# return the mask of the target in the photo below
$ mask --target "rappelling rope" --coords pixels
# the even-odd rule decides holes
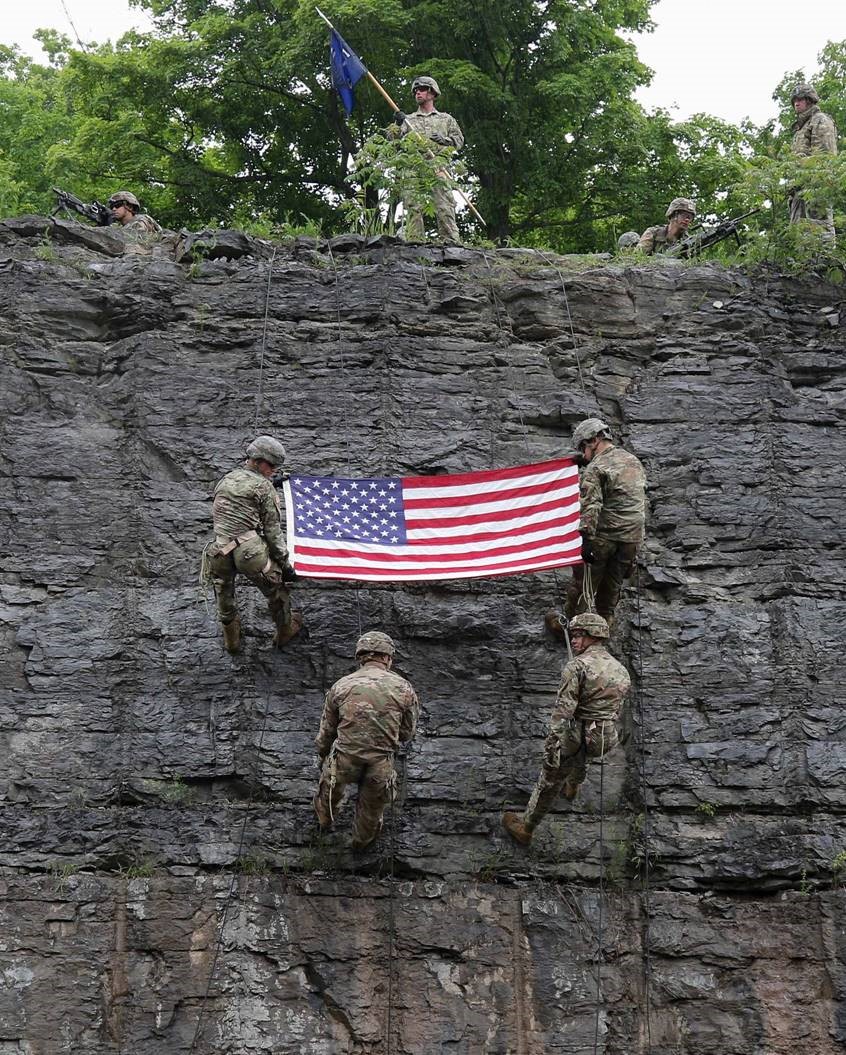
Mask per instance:
[[[270,697],[266,695],[264,713],[257,751],[257,768],[256,779],[251,783],[240,832],[235,863],[225,901],[212,963],[189,1054],[194,1052],[200,1037],[207,1003],[215,975],[234,893],[238,887],[237,903],[240,907],[242,894],[238,884],[238,868],[242,860],[243,851],[254,795],[270,708]],[[259,372],[254,423],[254,434],[258,431],[263,395],[264,366],[266,351],[270,301],[272,288],[273,270],[277,249],[275,245],[269,261],[259,359]],[[208,553],[209,544],[203,549],[200,577],[204,600],[208,609],[207,587],[210,576]],[[210,715],[210,728],[214,734],[214,716]]]
[[[594,1055],[598,1053],[600,1011],[602,1002],[601,965],[603,954],[603,918],[605,861],[604,841],[604,721],[601,727],[600,781],[599,871],[599,891],[596,962],[596,998],[594,1044]],[[587,402],[587,393],[580,359],[577,350],[577,341],[564,276],[560,268],[540,249],[539,254],[557,273],[560,281],[568,325],[578,376],[583,397]],[[585,605],[588,612],[595,612],[595,596],[590,565],[585,563],[583,567],[582,587],[579,602]],[[570,645],[567,634],[568,650]],[[556,570],[556,584],[558,579]]]
[[[500,337],[504,336],[504,331],[502,323],[502,315],[498,298],[493,283],[493,274],[490,262],[487,254],[483,250],[481,254],[487,268],[488,276],[488,283],[491,300],[493,304],[496,316],[496,319]],[[513,328],[511,335],[513,340]]]
[[[390,864],[388,909],[389,913],[387,1002],[386,1017],[386,1046],[385,1055],[391,1055],[392,1047],[392,1027],[393,989],[396,935],[395,926],[395,892],[396,822],[396,772],[390,791],[390,831],[389,844]]]
[[[255,415],[254,432],[257,432],[263,395],[263,388],[264,366],[270,303],[273,267],[278,247],[274,246],[269,264],[267,281],[262,334],[260,348],[259,377]]]
[[[580,359],[577,351],[578,345],[564,276],[559,266],[542,250],[536,250],[539,256],[557,273],[561,286],[566,314],[568,328],[577,370],[578,380],[584,400],[587,402],[587,392]],[[582,584],[582,588],[579,603],[584,604],[587,610],[591,612],[595,611],[595,601],[590,570],[589,566],[585,563]],[[560,604],[563,612],[565,605],[564,599],[565,595],[560,583],[557,569],[553,572]]]
[[[584,564],[582,584],[579,602],[584,604],[588,612],[595,613],[595,593],[592,581],[592,570],[590,564]]]
[[[598,1053],[600,1011],[602,1004],[602,990],[601,969],[603,954],[603,917],[605,865],[604,860],[604,769],[604,736],[605,722],[601,721],[600,742],[601,751],[599,759],[600,767],[600,808],[599,831],[599,885],[596,962],[596,998],[594,1044],[594,1055]]]
[[[330,240],[327,239],[326,246],[334,277],[335,308],[336,320],[336,341],[338,357],[345,387],[349,392],[349,378],[343,348],[342,318],[339,275]],[[362,628],[360,594],[359,584],[355,580],[354,593],[359,637],[363,633]],[[346,471],[348,476],[352,475],[349,431],[344,429],[344,439],[346,458]]]
[[[194,1034],[189,1051],[190,1055],[195,1051],[201,1033],[206,1007],[213,982],[224,937],[229,911],[238,882],[238,868],[241,861],[247,828],[254,797],[254,789],[258,776],[257,772],[255,781],[251,782],[248,799],[245,807],[235,862],[225,902],[213,959]],[[264,714],[257,751],[257,758],[260,764],[262,750],[270,707],[270,698],[266,695]],[[237,902],[240,908],[243,893],[238,889]]]
[[[385,1055],[390,1055],[393,1050],[393,1021],[394,981],[396,966],[396,910],[395,906],[396,890],[395,868],[396,858],[396,841],[398,781],[395,767],[389,790],[390,799],[389,822],[390,827],[389,840],[390,871],[388,881],[388,964],[386,1022],[386,1040]],[[396,761],[400,768],[403,776],[399,791],[404,793],[406,769],[406,760],[401,754],[397,752]],[[387,407],[383,398],[380,405],[383,422],[383,430],[386,431]],[[382,471],[387,476],[387,452],[383,446]],[[390,362],[386,374],[390,381]]]
[[[644,909],[645,920],[644,937],[644,990],[648,1047],[652,1050],[651,1023],[651,956],[650,941],[651,901],[650,897],[649,820],[648,788],[645,763],[645,742],[646,734],[643,704],[643,673],[642,640],[643,630],[641,604],[640,567],[638,562],[636,566],[636,606],[638,631],[637,640],[637,703],[640,749],[638,753],[639,761],[639,779],[643,809],[643,829]]]
[[[395,914],[394,910],[395,882],[395,784],[390,788],[390,825],[389,848],[390,858],[388,935],[389,933],[386,1023],[386,1055],[391,1055],[392,1047],[393,1013],[393,988],[395,945]],[[345,386],[349,390],[349,378],[343,350],[343,339],[339,273],[330,242],[327,240],[327,250],[334,276],[336,325],[338,358]],[[359,583],[355,581],[355,603],[359,637],[363,634]],[[351,476],[351,459],[349,433],[345,431],[347,474]]]
[[[274,263],[278,247],[274,247],[269,261],[259,358],[259,373],[253,431],[255,435],[258,431],[263,392],[264,367],[269,317],[269,310]],[[209,549],[216,543],[212,540],[203,547],[201,558],[198,586],[199,595],[205,606],[208,616],[216,621],[216,616],[212,615],[208,596],[212,575],[210,566]]]
[[[640,577],[637,565],[636,596],[638,623],[638,719],[640,728],[639,773],[644,814],[643,838],[644,842],[644,903],[646,922],[644,945],[646,1021],[648,1044],[651,1051],[651,995],[650,990],[651,968],[651,957],[649,945],[650,903],[649,819],[645,766],[645,728],[643,722],[642,681],[642,633]],[[540,251],[538,252],[558,271],[572,344],[575,352],[577,342],[564,277],[560,269]],[[595,610],[595,599],[590,566],[585,565],[581,599],[591,612]],[[603,791],[604,757],[600,761],[600,861],[604,861],[603,834]],[[600,881],[599,953],[601,956],[602,936],[602,888],[604,880],[604,864],[601,864]],[[576,362],[582,393],[586,396],[584,380],[580,358],[576,355]],[[598,1040],[599,1009],[597,1005],[594,1047],[596,1053]],[[600,978],[597,970],[597,999],[600,999]]]
[[[577,368],[578,376],[583,396],[587,399],[587,394],[580,359],[576,353],[577,341],[564,277],[563,273],[556,263],[542,250],[536,250],[543,260],[557,272],[560,281],[564,302],[569,330]]]

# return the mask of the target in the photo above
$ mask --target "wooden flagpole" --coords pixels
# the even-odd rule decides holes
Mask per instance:
[[[400,108],[389,94],[365,65],[365,72],[368,78],[377,90],[387,102],[394,112],[399,112]],[[481,223],[487,226],[486,222],[473,204],[460,187],[456,186],[453,181],[453,189],[457,192],[464,203],[471,211]],[[334,26],[327,16],[315,4],[315,10],[319,16],[333,31],[337,32]]]

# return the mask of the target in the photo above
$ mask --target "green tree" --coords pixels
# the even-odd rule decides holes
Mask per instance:
[[[63,40],[55,34],[42,32],[41,39],[51,52],[51,65],[43,66],[22,55],[18,49],[0,45],[0,211],[5,215],[21,212],[44,212],[50,202],[50,175],[44,163],[51,145],[72,133],[73,119],[65,107],[61,91],[61,67],[66,56],[61,47]]]
[[[354,194],[349,162],[370,136],[390,122],[390,111],[372,88],[360,85],[353,119],[348,122],[328,79],[327,33],[308,0],[143,0],[155,19],[154,33],[127,35],[117,46],[72,53],[63,71],[62,90],[69,106],[81,116],[73,136],[50,151],[49,166],[61,174],[84,171],[90,182],[148,183],[147,203],[166,223],[233,222],[268,216],[280,221],[301,215],[330,227],[343,223],[340,204]],[[468,132],[467,160],[493,237],[546,240],[574,250],[602,235],[608,201],[593,202],[593,193],[625,165],[632,124],[646,119],[629,95],[650,74],[618,31],[645,27],[651,0],[555,0],[543,6],[527,0],[338,0],[329,14],[400,104],[410,105],[410,79],[425,70],[440,80],[445,108],[453,112]]]
[[[307,224],[331,232],[347,228],[351,207],[362,197],[370,218],[385,172],[373,151],[392,113],[369,83],[361,81],[352,118],[347,119],[329,79],[327,31],[308,0],[138,0],[154,16],[153,32],[127,34],[117,43],[77,50],[53,30],[41,32],[49,62],[40,66],[11,48],[0,48],[0,206],[4,212],[49,209],[51,184],[66,186],[82,197],[104,199],[121,185],[136,190],[146,207],[167,226]],[[612,249],[620,232],[662,221],[668,200],[677,195],[694,197],[705,218],[735,214],[776,195],[761,224],[782,224],[787,174],[780,169],[792,119],[788,93],[803,71],[787,74],[775,92],[781,116],[760,128],[736,126],[704,114],[676,123],[665,110],[647,114],[632,95],[651,75],[624,34],[647,27],[652,0],[375,0],[327,0],[330,17],[403,109],[413,106],[409,85],[416,74],[427,72],[441,83],[443,108],[456,116],[468,139],[460,158],[466,166],[468,186],[489,226],[480,231],[463,211],[464,228],[494,239],[575,252]],[[827,44],[816,81],[823,107],[846,129],[846,42]],[[842,178],[834,168],[809,177],[843,209]],[[354,159],[365,146],[364,185],[358,186]]]

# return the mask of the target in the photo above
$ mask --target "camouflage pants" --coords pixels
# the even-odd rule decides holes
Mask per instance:
[[[315,804],[315,810],[319,818],[321,814],[336,817],[345,789],[350,783],[359,785],[352,834],[353,842],[364,847],[375,839],[382,827],[384,810],[393,799],[395,794],[396,774],[391,756],[373,756],[369,758],[348,755],[339,751],[333,751],[323,763]]]
[[[789,224],[804,222],[815,226],[821,229],[821,242],[832,249],[835,245],[835,231],[832,204],[822,207],[809,205],[803,198],[801,193],[794,193],[789,200]]]
[[[545,745],[543,766],[524,814],[524,823],[534,828],[550,810],[560,794],[566,780],[575,785],[579,785],[585,781],[588,761],[602,756],[616,747],[619,741],[615,723],[611,720],[588,722],[571,720],[560,737],[549,735]]]
[[[271,560],[266,542],[260,536],[244,542],[227,555],[219,553],[215,544],[210,547],[208,554],[219,619],[224,624],[230,624],[238,615],[235,588],[236,573],[240,572],[261,591],[268,601],[268,609],[278,629],[288,626],[291,620],[290,594],[283,582],[282,570],[276,562]]]
[[[589,565],[596,612],[610,622],[620,598],[624,580],[630,577],[634,569],[639,544],[598,538],[591,541],[595,561]],[[574,565],[572,579],[567,589],[565,604],[565,613],[568,619],[588,609],[582,598],[585,564]]]
[[[436,186],[432,189],[432,197],[435,208],[438,233],[442,240],[456,242],[460,241],[455,215],[455,204],[451,188],[446,183]],[[404,236],[407,241],[418,242],[424,240],[424,221],[423,212],[419,205],[419,198],[408,196],[403,198],[405,217]]]

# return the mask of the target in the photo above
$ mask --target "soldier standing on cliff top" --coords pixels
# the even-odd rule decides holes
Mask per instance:
[[[837,154],[837,132],[833,119],[819,109],[819,96],[810,84],[798,84],[792,93],[791,100],[796,117],[793,127],[792,151],[796,156],[809,157],[818,154]],[[789,222],[793,224],[804,221],[814,224],[821,228],[823,241],[833,248],[835,240],[832,203],[812,207],[803,199],[800,188],[794,188],[791,194],[789,204],[790,211]]]
[[[609,654],[604,643],[610,634],[606,621],[591,612],[574,617],[568,625],[574,656],[565,666],[545,743],[543,765],[528,805],[522,816],[512,812],[503,813],[502,824],[518,843],[528,847],[534,830],[562,792],[567,801],[573,800],[586,776],[587,761],[600,757],[617,746],[618,738],[616,723],[631,683],[625,667]]]
[[[689,226],[695,217],[696,211],[695,204],[692,200],[685,198],[675,198],[668,207],[665,215],[668,220],[667,224],[649,227],[641,236],[637,246],[638,250],[650,255],[665,251],[685,236]]]
[[[413,739],[419,714],[419,699],[410,683],[391,671],[395,649],[394,642],[388,635],[378,631],[369,631],[358,639],[355,652],[360,669],[336,681],[327,693],[316,745],[322,768],[314,809],[321,829],[330,830],[347,784],[356,783],[359,788],[353,827],[352,848],[355,852],[363,850],[375,839],[381,829],[385,807],[393,798],[396,777],[393,760],[399,745]]]
[[[591,567],[591,583],[596,611],[611,627],[624,580],[633,573],[639,545],[644,538],[646,476],[642,464],[635,456],[613,444],[609,427],[597,417],[581,421],[573,433],[573,447],[580,452],[587,467],[582,470],[580,488],[582,551],[583,564],[575,565],[565,604],[567,619],[591,606],[585,595],[585,563]],[[545,616],[547,627],[558,636],[565,635],[559,617],[552,611]]]
[[[246,449],[247,458],[243,465],[229,472],[215,487],[213,507],[214,540],[204,550],[204,571],[207,567],[214,585],[218,614],[223,627],[225,649],[233,653],[240,649],[241,635],[235,592],[235,572],[240,572],[261,591],[268,601],[268,608],[276,626],[275,645],[280,648],[302,628],[301,615],[291,612],[290,597],[284,583],[297,578],[288,559],[288,550],[281,526],[279,499],[271,478],[285,458],[285,449],[279,441],[269,435],[259,435]]]
[[[453,147],[460,150],[464,143],[464,136],[456,120],[449,114],[437,110],[434,104],[441,92],[437,83],[432,77],[422,76],[414,79],[412,90],[418,108],[416,112],[408,115],[401,111],[395,112],[394,119],[397,129],[388,133],[395,137],[403,137],[413,132],[431,141],[435,146],[433,153],[437,156],[437,147]],[[455,216],[455,201],[445,173],[441,181],[432,190],[439,234],[444,241],[459,242],[459,234]],[[405,214],[404,237],[410,241],[421,241],[424,236],[423,214],[419,202],[409,195],[403,198]]]

